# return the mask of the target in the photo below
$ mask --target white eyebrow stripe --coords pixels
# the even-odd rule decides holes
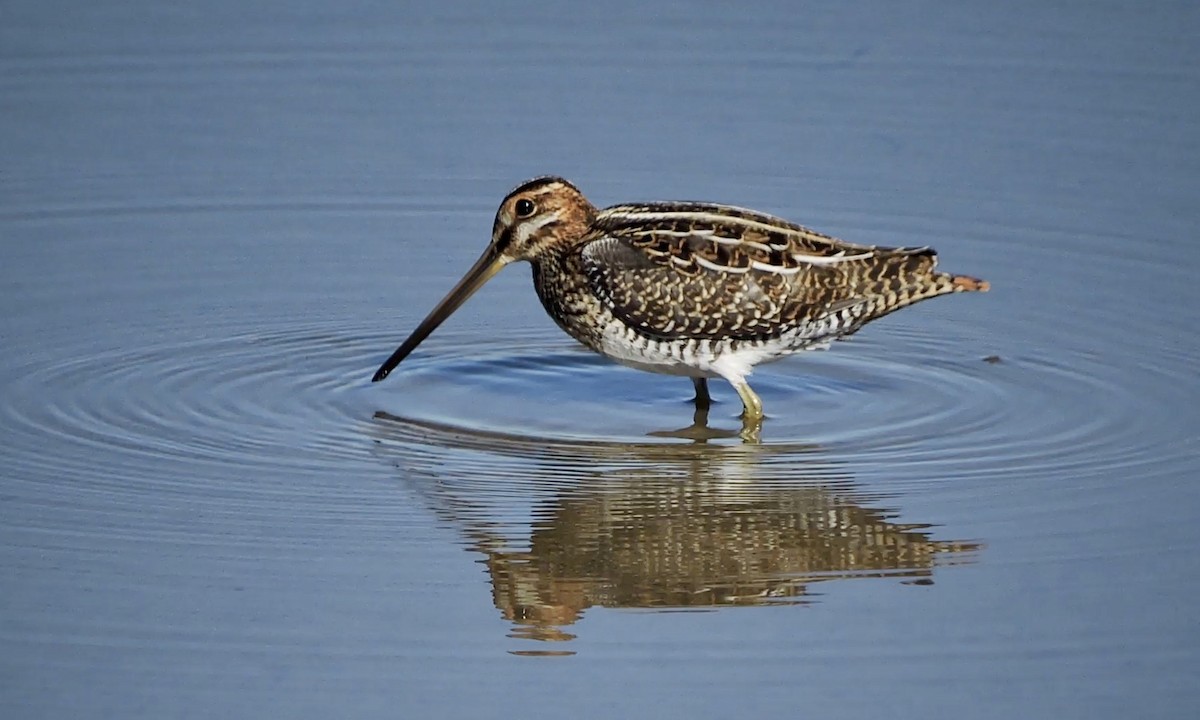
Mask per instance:
[[[525,222],[517,226],[515,237],[518,243],[526,243],[533,234],[545,226],[560,219],[557,212],[548,212],[534,220]]]

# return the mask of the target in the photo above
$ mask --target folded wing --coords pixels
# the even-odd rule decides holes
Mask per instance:
[[[947,276],[934,272],[936,253],[926,248],[888,248],[849,244],[775,217],[739,208],[693,203],[616,206],[602,212],[580,252],[591,287],[617,317],[644,334],[661,339],[766,339],[808,328],[814,336],[847,334],[874,317],[940,292],[932,292],[934,279]]]

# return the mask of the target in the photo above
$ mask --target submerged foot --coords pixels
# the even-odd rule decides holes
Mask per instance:
[[[756,417],[752,417],[743,412],[742,418],[742,429],[738,434],[745,443],[750,444],[758,444],[761,440],[761,431],[763,418],[761,413]]]
[[[686,427],[672,430],[651,431],[647,434],[652,437],[658,437],[677,438],[690,440],[697,444],[704,444],[711,440],[715,440],[741,437],[741,433],[734,430],[710,427],[708,423],[709,411],[707,407],[701,407],[697,406],[694,412],[692,424]]]

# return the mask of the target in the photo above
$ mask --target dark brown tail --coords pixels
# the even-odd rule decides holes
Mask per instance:
[[[886,253],[879,253],[879,259],[888,265],[888,270],[880,273],[880,279],[890,276],[901,276],[904,289],[901,294],[910,294],[914,296],[909,304],[918,300],[954,292],[987,292],[991,286],[987,281],[964,275],[953,275],[937,271],[937,253],[931,248],[922,248],[895,248]]]
[[[866,315],[864,322],[879,317],[924,300],[943,295],[962,292],[987,292],[991,285],[986,281],[969,276],[927,271],[924,276],[910,277],[909,283],[897,291],[891,290],[883,290],[873,299],[870,310]]]

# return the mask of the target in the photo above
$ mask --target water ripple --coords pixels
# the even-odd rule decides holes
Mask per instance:
[[[918,326],[885,321],[848,343],[760,369],[753,379],[769,413],[759,445],[737,439],[739,403],[730,389],[714,382],[717,401],[709,417],[694,416],[687,381],[626,370],[575,347],[551,330],[513,330],[492,339],[448,328],[433,338],[384,384],[369,383],[370,373],[396,341],[359,327],[301,323],[269,332],[239,332],[81,354],[66,346],[9,369],[0,422],[11,442],[6,455],[14,492],[45,506],[91,500],[106,511],[92,517],[87,529],[121,541],[197,542],[228,547],[227,525],[178,527],[179,507],[253,528],[286,506],[292,526],[282,541],[302,552],[312,532],[335,532],[349,520],[381,519],[379,534],[421,512],[432,513],[484,559],[496,604],[517,639],[570,640],[567,628],[590,606],[671,608],[812,601],[818,582],[885,575],[927,585],[937,566],[971,561],[980,546],[972,539],[941,540],[927,524],[899,522],[889,498],[971,479],[1002,488],[1005,481],[1083,477],[1114,468],[1143,477],[1165,472],[1172,457],[1162,446],[1189,440],[1162,430],[1160,416],[1183,400],[1172,392],[1186,376],[1186,353],[1167,351],[1133,373],[1066,333],[1052,350],[1037,341],[1015,354],[987,358],[988,344],[965,327],[942,326],[935,335]],[[29,512],[23,522],[52,531],[45,542],[78,534],[73,513]],[[380,502],[379,482],[406,489],[419,503]]]
[[[648,444],[685,442],[662,434],[690,425],[689,383],[619,368],[560,339],[538,333],[481,341],[443,332],[384,384],[366,383],[373,363],[395,339],[310,326],[272,333],[252,333],[109,351],[21,368],[8,388],[0,419],[17,438],[15,461],[44,472],[90,471],[93,449],[174,462],[323,471],[368,457],[353,433],[379,412],[409,421],[418,429],[407,441],[490,453],[553,456],[556,443]],[[1168,392],[1181,379],[1171,364],[1161,362],[1120,383],[1104,357],[1084,354],[1052,358],[1036,355],[984,359],[977,346],[950,332],[932,338],[899,325],[880,325],[870,336],[760,370],[753,378],[768,410],[763,443],[781,447],[816,446],[862,466],[901,462],[1000,476],[1045,472],[1086,473],[1091,467],[1117,467],[1150,472],[1161,453],[1144,439],[1154,411],[1177,401]],[[711,426],[733,432],[738,426],[736,397],[717,380]],[[110,482],[137,480],[112,467]],[[52,455],[39,452],[49,436],[59,450]]]

